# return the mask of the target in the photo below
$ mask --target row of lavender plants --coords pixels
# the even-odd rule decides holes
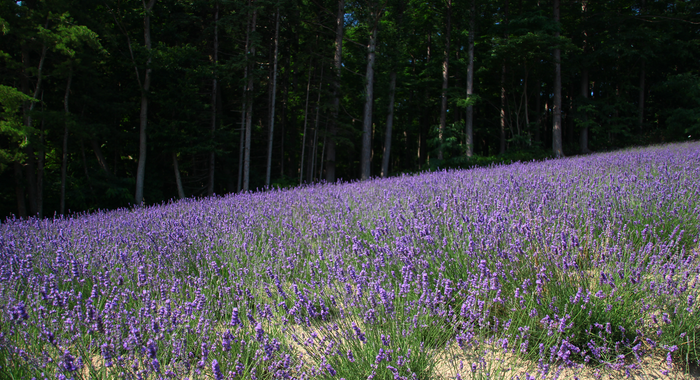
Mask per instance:
[[[621,373],[638,369],[649,356],[665,370],[687,369],[699,361],[700,315],[698,308],[700,197],[700,143],[687,143],[566,159],[431,173],[387,179],[251,193],[199,200],[189,199],[158,206],[51,219],[7,220],[0,227],[0,375],[7,378],[68,379],[273,379],[554,378],[566,372],[587,369]]]

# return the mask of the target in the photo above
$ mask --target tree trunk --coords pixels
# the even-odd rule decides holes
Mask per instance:
[[[536,76],[535,81],[536,86],[535,101],[535,111],[536,109],[535,118],[535,122],[534,139],[537,143],[541,142],[542,117],[541,96],[541,90],[542,84],[540,80],[539,76]]]
[[[574,122],[574,99],[576,91],[575,84],[572,80],[570,83],[568,94],[568,109],[565,117],[566,129],[566,138],[567,144],[572,145],[575,143],[574,134],[575,127]]]
[[[449,60],[450,46],[451,24],[451,10],[452,0],[447,0],[447,14],[446,37],[444,55],[444,59],[442,67],[442,72],[443,80],[442,84],[441,101],[440,128],[439,126],[439,139],[438,160],[443,160],[443,151],[444,135],[446,127],[447,97],[447,92],[449,81]]]
[[[581,153],[585,154],[590,152],[588,145],[589,136],[588,125],[588,113],[583,109],[582,114],[583,125],[580,130],[579,146]],[[584,66],[581,73],[581,94],[584,104],[586,103],[590,93],[589,84],[588,68]],[[586,54],[588,49],[587,32],[584,28],[583,33],[583,53]],[[587,4],[588,0],[582,0],[582,18],[585,24],[587,9]]]
[[[280,138],[280,177],[284,177],[284,163],[285,159],[284,154],[284,149],[286,120],[286,116],[289,94],[289,71],[291,63],[289,57],[287,60],[287,68],[285,71],[285,76],[282,81],[283,85],[283,92],[282,107],[280,117]]]
[[[243,166],[245,135],[246,109],[247,103],[246,99],[245,90],[244,92],[243,103],[241,112],[240,133],[238,171],[237,192],[240,192],[242,188]],[[247,73],[245,76],[247,77]]]
[[[64,110],[65,114],[64,133],[62,147],[61,181],[60,205],[59,210],[61,215],[65,215],[65,197],[66,189],[67,167],[67,161],[68,155],[67,155],[69,131],[69,122],[68,118],[70,114],[69,111],[69,98],[73,72],[71,65],[65,91],[64,100]]]
[[[553,153],[556,158],[560,158],[564,157],[562,142],[562,131],[561,108],[562,103],[561,86],[561,51],[558,47],[554,49],[555,72],[554,85],[554,94],[552,110],[553,115],[552,134],[552,145]],[[557,30],[555,33],[555,38],[558,39],[560,35],[559,29],[560,17],[560,0],[554,0],[554,19]]]
[[[91,192],[91,193],[95,192],[93,190],[91,179],[89,175],[89,172],[87,162],[83,140],[80,141],[81,154],[83,163],[84,173],[86,177],[87,182]]]
[[[331,112],[331,119],[328,128],[328,137],[326,147],[326,182],[333,183],[336,179],[336,140],[338,125],[337,119],[339,114],[340,96],[342,61],[342,45],[344,30],[344,0],[338,0],[338,9],[336,17],[336,33],[334,63],[334,71],[332,88],[333,94],[333,106]]]
[[[588,116],[585,110],[582,113],[583,125],[580,131],[580,149],[581,153],[589,153],[588,142],[589,137],[588,134]],[[588,68],[584,67],[581,74],[581,95],[585,103],[587,101],[590,92],[589,87],[589,81]]]
[[[390,74],[389,101],[387,116],[384,148],[382,158],[381,178],[385,178],[388,176],[388,172],[391,149],[392,137],[392,133],[394,114],[395,91],[396,87],[396,72],[392,71]]]
[[[143,196],[145,175],[147,148],[147,136],[146,132],[148,119],[148,93],[150,89],[151,73],[150,64],[152,60],[151,53],[150,13],[154,5],[156,0],[149,0],[147,5],[144,0],[144,37],[145,45],[148,55],[143,83],[142,82],[141,95],[140,126],[139,127],[139,155],[136,179],[135,204],[139,205],[143,204],[144,200]]]
[[[317,154],[317,146],[318,128],[320,112],[320,103],[322,90],[323,78],[323,72],[325,67],[321,66],[320,82],[319,83],[318,96],[316,104],[316,113],[314,125],[314,131],[312,147],[312,151],[310,163],[310,169],[307,175],[309,183],[314,181],[315,166]]]
[[[374,67],[375,59],[375,51],[377,36],[379,14],[373,12],[371,16],[372,29],[368,46],[367,65],[365,79],[365,101],[363,117],[362,151],[361,154],[361,179],[365,180],[370,177],[372,120],[373,98]]]
[[[174,171],[178,193],[179,200],[180,199],[184,199],[185,195],[182,183],[181,176],[177,159],[177,153],[173,152],[172,153],[172,158]]]
[[[110,174],[106,160],[101,150],[101,147],[99,143],[95,139],[91,139],[90,142],[99,164],[102,170],[104,171],[105,175],[109,176]]]
[[[643,131],[644,114],[645,98],[645,60],[642,60],[641,67],[639,83],[639,102],[638,121],[638,125],[640,132]]]
[[[426,81],[424,92],[424,102],[421,111],[421,120],[419,129],[418,150],[418,158],[419,170],[424,170],[428,163],[428,148],[427,139],[430,129],[430,114],[431,108],[429,107],[430,99],[430,85],[428,81]],[[429,31],[427,40],[426,61],[426,68],[430,65],[431,57],[432,33]]]
[[[528,78],[529,74],[526,61],[524,65],[525,67],[525,74],[523,82],[524,109],[525,119],[525,127],[528,138],[528,146],[531,146],[532,144],[530,129],[529,107],[528,90]]]
[[[31,144],[27,144],[25,148],[25,153],[27,156],[26,172],[27,179],[30,210],[30,215],[35,216],[39,214],[39,197],[37,185],[36,169],[34,149]],[[37,70],[37,80],[32,97],[33,99],[37,99],[41,90],[43,75],[43,66],[47,53],[48,47],[43,44],[39,64]],[[33,122],[32,113],[36,103],[35,101],[31,101],[25,104],[25,125],[27,130],[31,131]],[[27,79],[27,70],[29,62],[29,54],[27,50],[23,49],[23,56],[25,75]],[[23,92],[28,91],[28,81],[25,80],[23,84]]]
[[[469,26],[470,28],[469,35],[467,81],[467,101],[469,102],[471,97],[473,95],[474,73],[474,40],[475,28],[476,6],[476,0],[472,0],[471,9],[470,22]],[[473,106],[469,103],[466,110],[466,135],[467,157],[472,157],[474,153],[473,130],[473,117],[474,111]]]
[[[248,66],[249,68],[248,77],[246,121],[244,156],[243,181],[243,192],[248,192],[250,185],[250,154],[252,135],[252,117],[253,105],[254,77],[253,72],[254,72],[256,48],[254,43],[250,42],[250,50]],[[257,8],[253,10],[251,26],[251,34],[256,32],[256,26]]]
[[[243,94],[240,129],[239,155],[238,166],[238,171],[237,192],[240,193],[242,188],[243,180],[243,166],[244,156],[246,121],[247,99],[249,95],[247,89],[247,85],[249,69],[247,63],[244,72],[244,79]],[[246,32],[246,40],[245,45],[246,61],[250,44],[250,18],[248,21]],[[250,7],[250,0],[248,4]]]
[[[500,144],[499,153],[504,154],[506,150],[506,134],[505,136],[506,119],[505,121],[506,115],[505,109],[506,103],[506,92],[505,85],[506,69],[505,60],[503,60],[501,74],[501,80],[500,103],[500,140],[499,138]]]
[[[215,144],[216,121],[217,111],[217,78],[218,50],[219,50],[218,33],[219,5],[218,1],[215,6],[214,23],[214,32],[213,61],[214,69],[212,83],[211,110],[211,129],[212,143]],[[208,196],[212,196],[214,192],[215,169],[216,157],[214,149],[210,154],[209,161],[209,178],[207,191]],[[178,178],[179,176],[179,170],[178,172]]]
[[[506,61],[504,57],[502,64],[501,81],[500,123],[500,140],[499,153],[503,155],[506,151],[506,135],[505,131],[506,123],[506,91],[505,87],[506,71]],[[509,1],[505,0],[504,15],[504,19],[506,27],[504,34],[504,38],[508,40],[508,29],[507,29],[509,22]]]
[[[37,214],[39,218],[43,218],[43,198],[44,178],[45,156],[45,121],[43,116],[41,121],[40,136],[40,144],[38,152],[37,169]],[[43,90],[42,92],[42,109],[43,107]]]
[[[272,161],[272,154],[274,134],[275,107],[276,101],[277,76],[278,56],[279,28],[280,11],[278,7],[276,17],[275,37],[274,44],[275,45],[274,52],[273,75],[270,113],[269,120],[269,132],[268,153],[266,169],[266,177],[265,186],[270,187],[270,181]]]
[[[312,73],[310,67],[307,84],[305,105],[304,116],[304,124],[302,138],[302,148],[300,164],[299,175],[299,185],[303,184],[304,161],[305,157],[306,137],[308,121],[308,108],[309,102],[310,86]]]

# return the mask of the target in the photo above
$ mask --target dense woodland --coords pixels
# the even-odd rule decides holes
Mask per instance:
[[[700,3],[695,1],[437,0],[31,0],[0,2],[0,132],[0,216],[52,215],[163,202],[175,198],[220,194],[323,181],[350,180],[451,167],[467,167],[489,163],[565,156],[636,145],[693,139],[700,135]]]

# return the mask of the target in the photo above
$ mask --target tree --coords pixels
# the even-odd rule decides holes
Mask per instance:
[[[333,90],[333,102],[331,112],[331,118],[328,128],[328,140],[325,148],[326,150],[326,181],[330,183],[335,182],[336,178],[336,138],[338,131],[338,118],[340,105],[341,89],[342,51],[342,47],[344,31],[345,3],[344,0],[338,0],[338,8],[336,16],[336,29],[334,46],[333,73],[332,92]]]
[[[219,47],[218,31],[219,13],[219,3],[216,1],[214,13],[214,30],[213,53],[213,76],[212,83],[211,106],[211,131],[212,139],[216,138],[215,137],[217,118],[217,98],[218,94],[217,87],[217,70]],[[210,197],[214,192],[214,183],[216,158],[215,149],[211,150],[209,162],[209,179],[207,193]],[[179,178],[179,169],[176,174]],[[175,161],[175,167],[177,167],[176,160]],[[178,186],[178,193],[180,189]]]
[[[279,27],[280,11],[278,5],[276,15],[276,24],[275,26],[274,51],[273,78],[271,94],[271,101],[269,121],[269,139],[266,172],[265,186],[268,187],[270,184],[270,180],[272,161],[272,156],[274,132],[275,110],[276,97],[278,65],[279,37]]]
[[[394,117],[394,106],[396,87],[396,77],[397,75],[395,71],[391,71],[390,75],[389,96],[389,101],[385,131],[385,139],[382,159],[381,176],[383,178],[387,177],[389,172],[389,162],[391,150],[392,132]]]
[[[564,157],[562,141],[562,132],[561,109],[562,100],[561,91],[561,50],[558,45],[554,50],[555,71],[554,78],[554,93],[552,110],[553,114],[552,143],[553,155],[557,158]],[[560,18],[560,5],[559,0],[554,0],[554,19],[555,23],[559,24]],[[555,38],[559,39],[560,33],[557,25],[557,29],[555,32]]]
[[[438,160],[443,160],[443,150],[442,146],[444,142],[444,136],[446,124],[447,102],[447,91],[449,83],[449,63],[450,45],[451,23],[452,0],[447,0],[446,18],[447,18],[445,38],[444,59],[442,67],[442,81],[441,104],[439,137]]]
[[[474,93],[473,91],[474,81],[474,44],[476,9],[476,0],[472,0],[471,5],[470,18],[469,25],[468,56],[467,81],[466,88],[467,101],[466,120],[465,124],[466,128],[466,135],[465,144],[467,148],[466,153],[467,157],[472,157],[474,153],[473,132],[473,117],[474,113],[472,97]]]
[[[365,90],[364,94],[365,98],[363,117],[361,164],[361,179],[365,180],[370,178],[372,126],[372,117],[374,94],[374,69],[376,54],[375,52],[377,39],[377,35],[381,11],[377,9],[377,5],[375,3],[369,17],[370,29],[370,33],[369,42],[367,46],[367,62],[365,78]]]
[[[247,87],[246,102],[247,106],[245,116],[245,139],[243,163],[243,186],[242,191],[247,192],[250,188],[250,159],[252,132],[252,124],[254,80],[255,59],[256,51],[256,44],[251,39],[246,39],[250,41],[247,57]],[[253,6],[252,19],[250,22],[250,32],[251,38],[255,33],[256,29],[257,7],[252,0],[249,4]]]

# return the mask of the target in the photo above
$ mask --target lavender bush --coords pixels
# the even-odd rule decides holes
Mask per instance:
[[[647,357],[662,358],[664,370],[687,369],[699,361],[700,316],[698,308],[700,197],[700,144],[691,143],[535,163],[520,163],[483,169],[438,172],[387,179],[181,201],[154,207],[44,220],[8,220],[0,226],[0,375],[17,378],[54,378],[331,379],[534,378],[553,378],[565,371],[594,370],[625,373],[639,368]],[[521,363],[523,371],[507,370],[508,363]]]

